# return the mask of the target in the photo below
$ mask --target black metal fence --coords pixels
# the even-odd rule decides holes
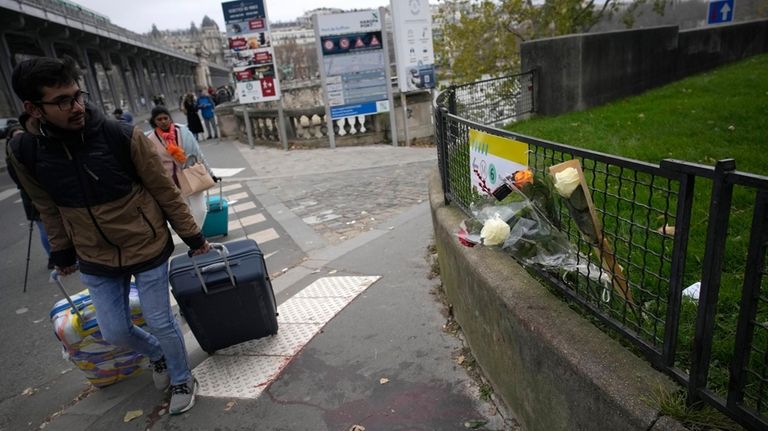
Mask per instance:
[[[566,275],[531,268],[549,284],[632,344],[655,366],[688,388],[689,402],[705,401],[750,430],[768,430],[768,294],[765,259],[768,248],[768,177],[736,172],[734,160],[720,160],[715,167],[668,159],[657,165],[515,134],[487,125],[534,111],[533,73],[449,88],[436,98],[435,124],[441,176],[446,201],[468,213],[477,193],[472,191],[470,172],[470,129],[529,144],[529,165],[537,177],[544,176],[548,167],[573,158],[580,161],[605,235],[623,272],[632,295],[627,297],[611,294],[610,283],[605,283],[602,263],[590,257],[591,245],[584,241],[563,204],[556,207],[554,222],[578,248],[583,265]],[[696,280],[701,280],[698,301],[682,295],[684,288]],[[751,209],[751,227],[730,224],[730,215],[739,213],[739,220],[750,218],[744,213]],[[513,99],[488,94],[499,88],[512,89]],[[502,99],[505,103],[500,110],[491,105]],[[707,239],[688,242],[691,236]],[[734,204],[735,187],[738,198]]]

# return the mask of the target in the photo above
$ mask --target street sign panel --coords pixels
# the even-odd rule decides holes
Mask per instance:
[[[707,20],[708,24],[716,24],[729,23],[733,21],[734,4],[734,0],[719,0],[709,2],[708,18]]]
[[[432,35],[432,23],[430,6],[428,0],[391,0],[392,19],[394,27],[394,36],[398,81],[398,85],[401,92],[435,88],[435,62]]]
[[[320,47],[319,51],[323,77],[331,119],[337,119],[360,115],[388,112],[390,108],[388,101],[389,96],[386,72],[387,63],[382,41],[384,36],[380,12],[375,10],[336,14],[318,15],[316,32]]]
[[[236,92],[240,103],[262,102],[280,99],[280,88],[274,62],[274,53],[272,45],[268,18],[264,0],[240,0],[223,2],[222,7],[226,25],[229,48],[233,57],[233,71],[236,83]]]

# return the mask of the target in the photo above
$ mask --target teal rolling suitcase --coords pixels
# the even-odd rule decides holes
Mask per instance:
[[[222,184],[220,181],[219,184],[220,189],[218,195],[212,195],[206,194],[206,200],[207,212],[202,231],[206,237],[225,236],[228,234],[228,202],[223,195]]]

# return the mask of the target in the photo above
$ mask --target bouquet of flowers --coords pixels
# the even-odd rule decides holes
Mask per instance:
[[[616,261],[611,245],[604,235],[600,221],[597,217],[594,207],[580,164],[579,160],[570,160],[551,167],[549,170],[554,182],[554,188],[563,201],[571,217],[574,221],[583,239],[592,247],[594,255],[599,261],[602,268],[607,274],[614,289],[634,310],[635,306],[633,296],[623,272],[623,268]]]
[[[537,180],[528,168],[524,171],[518,171],[502,180],[502,185],[494,190],[484,189],[487,195],[481,198],[470,206],[473,217],[462,222],[457,235],[460,242],[465,245],[471,247],[478,245],[501,248],[523,264],[558,273],[564,277],[575,272],[591,279],[603,286],[602,300],[610,302],[610,291],[613,280],[610,274],[589,262],[589,258],[579,253],[577,248],[559,228],[554,222],[555,208],[551,190],[555,189],[559,195],[564,181],[551,183],[549,176]],[[585,220],[579,223],[586,225]],[[576,215],[583,218],[581,214]]]

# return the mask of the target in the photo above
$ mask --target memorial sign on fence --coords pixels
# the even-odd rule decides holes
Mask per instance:
[[[470,165],[471,185],[482,196],[484,187],[492,190],[501,185],[504,178],[519,170],[527,169],[529,149],[528,144],[512,139],[491,134],[476,130],[469,129],[470,156],[469,161]]]
[[[280,99],[280,88],[274,60],[274,54],[269,27],[269,23],[264,0],[242,0],[222,3],[228,41],[228,45],[233,57],[233,71],[236,84],[236,93],[240,103],[247,103],[271,101]]]

